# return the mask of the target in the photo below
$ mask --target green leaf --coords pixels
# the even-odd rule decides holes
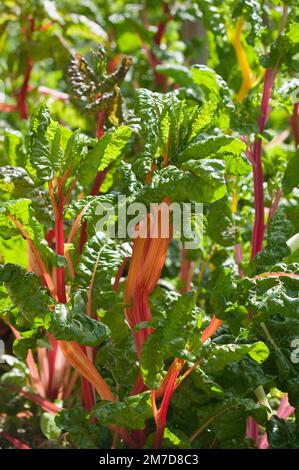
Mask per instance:
[[[63,160],[61,163],[60,173],[67,170],[71,170],[71,175],[75,176],[79,167],[84,160],[87,156],[89,151],[89,147],[95,144],[95,139],[90,138],[78,130],[71,134],[67,142],[64,154]]]
[[[214,311],[215,311],[217,318],[224,318],[227,320],[229,315],[235,318],[237,305],[236,294],[238,286],[237,283],[238,279],[237,274],[232,268],[225,266],[220,272],[217,278],[217,280],[211,295],[211,303]]]
[[[198,106],[194,113],[192,117],[191,131],[187,141],[190,141],[197,137],[201,131],[202,132],[208,129],[212,124],[214,120],[216,109],[217,111],[217,104],[214,100],[209,100],[204,102],[201,106]]]
[[[207,225],[207,233],[210,238],[214,241],[219,244],[223,246],[231,246],[237,242],[238,236],[238,231],[237,227],[233,223],[232,213],[229,206],[229,202],[227,197],[223,197],[211,205],[207,217],[208,224]]]
[[[39,181],[44,182],[53,180],[56,171],[59,166],[60,161],[62,157],[62,151],[60,147],[61,133],[59,123],[52,121],[50,117],[50,110],[44,102],[36,111],[31,121],[30,128],[30,160],[32,167],[36,170],[36,175]]]
[[[282,183],[284,194],[289,194],[293,189],[299,185],[299,151],[297,151],[290,159],[288,162],[283,179]]]
[[[98,346],[109,338],[109,329],[101,322],[83,314],[73,314],[73,312],[69,310],[67,306],[63,304],[56,305],[54,313],[53,313],[49,330],[57,340],[74,341],[80,344],[88,346]]]
[[[126,249],[112,240],[104,236],[101,232],[97,232],[85,245],[76,273],[74,282],[76,286],[77,290],[84,291],[85,302],[87,302],[86,294],[91,284],[93,278],[91,297],[91,308],[94,313],[99,308],[103,308],[102,301],[104,294],[112,291],[114,279],[123,260],[129,254]]]
[[[143,88],[137,90],[136,105],[136,113],[141,120],[142,131],[145,142],[146,153],[148,152],[151,156],[155,155],[157,149],[159,144],[160,130],[160,125],[165,109],[163,101],[163,97],[160,93],[155,93]]]
[[[224,176],[224,164],[220,160],[214,159],[204,159],[199,161],[190,159],[182,164],[182,169],[190,172],[198,177],[198,185],[200,185],[205,192],[205,196],[202,197],[207,201],[213,202],[224,196],[226,192],[226,188]]]
[[[100,44],[108,40],[107,34],[101,26],[97,22],[93,21],[86,16],[81,14],[72,13],[66,17],[67,23],[66,35],[72,37],[80,38],[95,42]]]
[[[299,282],[299,277],[291,277],[292,273],[298,271],[298,264],[288,265],[279,264],[271,267],[272,276],[260,277],[254,279],[244,278],[239,281],[238,291],[239,297],[239,302],[246,306],[254,315],[259,321],[263,321],[269,317],[277,314],[286,317],[298,318],[299,313],[299,300],[298,296]],[[275,275],[275,272],[289,272],[291,276],[283,276]]]
[[[16,325],[23,330],[35,330],[41,327],[47,328],[49,324],[51,315],[50,310],[54,303],[54,299],[48,295],[45,289],[41,286],[41,282],[39,277],[33,273],[27,271],[23,268],[17,265],[11,264],[4,265],[0,265],[0,284],[4,283],[8,294],[13,304],[18,310],[15,320]]]
[[[192,74],[189,68],[179,64],[164,64],[162,65],[157,65],[155,70],[159,73],[166,75],[172,78],[174,82],[179,84],[184,87],[187,87],[193,84],[192,78]]]
[[[107,311],[99,313],[102,322],[107,325],[111,332],[111,338],[100,347],[96,356],[96,364],[109,370],[118,388],[118,395],[122,400],[122,397],[128,395],[136,382],[139,370],[137,359],[136,348],[133,336],[123,315],[123,303],[116,304],[115,298],[117,293],[112,292],[112,298],[108,301]]]
[[[40,422],[41,429],[46,438],[50,440],[55,439],[59,437],[61,433],[61,429],[56,425],[55,421],[55,417],[56,416],[51,413],[46,412],[42,414]]]
[[[5,129],[4,134],[4,146],[6,163],[9,165],[18,166],[24,167],[26,162],[26,155],[24,147],[24,138],[20,132],[12,129]]]
[[[232,362],[241,360],[247,354],[254,360],[259,363],[264,362],[267,358],[269,354],[269,351],[266,345],[262,342],[258,342],[250,344],[238,344],[212,345],[208,351],[203,366],[204,370],[206,370],[208,374],[212,374],[218,372],[223,369]],[[205,350],[204,355],[205,357]]]
[[[227,173],[233,175],[246,175],[250,170],[250,165],[244,153],[245,149],[245,144],[234,137],[223,135],[217,136],[210,136],[201,140],[198,140],[186,147],[178,156],[178,163],[179,165],[190,159],[197,160],[207,158],[215,158],[224,159]]]
[[[28,174],[23,168],[19,167],[15,167],[7,165],[7,166],[0,167],[0,188],[3,192],[2,194],[6,193],[12,198],[17,198],[23,196],[34,188],[34,183]]]
[[[226,191],[224,176],[224,163],[218,160],[209,160],[207,159],[201,162],[190,160],[184,164],[184,170],[191,170],[189,171],[183,171],[171,165],[154,174],[151,184],[144,187],[143,191],[136,195],[137,200],[148,202],[160,202],[166,197],[171,198],[171,202],[189,202],[208,203],[213,202],[221,198],[225,195]]]
[[[27,248],[27,244],[25,240],[21,236],[17,236],[5,241],[3,238],[0,238],[0,262],[4,264],[10,263],[14,264],[18,264],[26,268],[28,263]]]
[[[89,415],[82,407],[74,407],[76,408],[64,409],[59,412],[55,419],[56,425],[61,429],[69,433],[71,440],[76,447],[84,449],[92,449],[107,448],[111,447],[111,442],[110,431],[105,427],[91,422]]]
[[[31,200],[27,199],[18,199],[16,200],[12,200],[5,202],[0,203],[0,236],[7,239],[20,234],[20,230],[15,224],[7,215],[8,213],[21,224],[28,233],[32,236],[32,230],[30,225],[30,221],[31,215],[29,209],[30,204],[31,206]]]
[[[78,175],[78,180],[85,186],[90,186],[92,183],[98,171],[102,171],[106,168],[119,157],[124,147],[127,143],[131,135],[131,129],[127,126],[119,126],[113,130],[107,131],[104,135],[84,157]]]
[[[287,218],[283,208],[279,208],[271,218],[266,234],[265,239],[266,243],[264,249],[255,257],[250,266],[250,272],[259,272],[264,271],[276,263],[281,261],[290,254],[290,250],[286,242],[287,242],[293,232],[293,227],[291,222]]]
[[[146,420],[152,417],[152,409],[150,395],[149,391],[129,397],[124,401],[113,402],[101,401],[94,406],[92,413],[101,423],[108,425],[114,425],[131,429],[144,429]]]
[[[168,448],[166,449],[173,448],[186,449],[190,449],[190,444],[187,436],[181,431],[176,429],[175,429],[173,433],[167,426],[164,431],[162,444],[162,448]]]
[[[49,108],[43,103],[38,109],[31,122],[30,133],[30,159],[32,167],[34,168],[39,182],[52,181],[55,175],[62,176],[65,171],[72,176],[76,176],[78,170],[82,165],[87,164],[88,159],[91,159],[94,165],[98,164],[92,159],[96,158],[99,151],[94,149],[97,148],[98,142],[85,135],[78,130],[71,134],[67,129],[61,127],[59,123],[51,119]],[[109,132],[106,141],[106,145],[109,138]],[[92,151],[89,147],[93,147]],[[114,151],[110,149],[110,153]],[[96,171],[93,176],[95,177]]]
[[[299,433],[297,428],[295,424],[287,420],[280,418],[276,416],[272,416],[271,420],[267,423],[267,435],[270,448],[275,449],[299,449]]]
[[[157,388],[160,382],[164,364],[167,359],[171,359],[175,357],[188,358],[188,344],[196,347],[196,341],[198,341],[198,348],[200,348],[200,334],[198,328],[199,309],[195,305],[194,294],[189,293],[172,300],[165,313],[165,318],[160,320],[155,330],[147,339],[142,348],[141,363],[141,369],[144,382],[150,388]]]
[[[214,101],[216,102],[218,106],[216,120],[220,126],[220,127],[225,128],[229,126],[230,118],[230,113],[234,108],[230,97],[230,93],[226,83],[215,71],[204,65],[196,64],[191,67],[192,78],[195,85],[201,89],[205,100]]]
[[[265,425],[267,418],[266,409],[257,403],[252,399],[228,395],[224,400],[211,400],[200,405],[198,401],[199,395],[198,391],[187,387],[186,384],[182,384],[175,393],[172,398],[173,417],[172,422],[172,426],[180,427],[185,422],[184,431],[193,438],[192,445],[195,448],[206,448],[217,439],[217,448],[240,448],[247,447],[249,444],[244,442],[244,435],[246,431],[246,421],[248,416],[253,416],[260,424]]]
[[[1,375],[0,381],[0,385],[2,385],[1,390],[1,394],[3,386],[7,385],[11,385],[16,386],[21,388],[25,386],[28,374],[28,370],[25,362],[21,361],[16,357],[5,354],[1,356],[1,361],[7,364],[11,369]],[[11,395],[11,389],[10,392]]]
[[[44,263],[49,266],[57,265],[62,267],[66,265],[66,261],[64,257],[56,254],[53,249],[49,247],[48,243],[44,237],[44,228],[38,221],[35,216],[35,211],[31,208],[32,201],[29,199],[14,199],[1,203],[0,201],[0,236],[6,239],[22,234],[21,229],[24,229],[29,238],[33,241],[35,246],[38,250]],[[8,214],[12,217],[11,219]]]

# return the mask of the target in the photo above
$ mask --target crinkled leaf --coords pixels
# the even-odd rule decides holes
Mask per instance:
[[[111,444],[111,434],[107,427],[91,422],[90,418],[86,411],[81,406],[69,409],[66,408],[59,412],[55,419],[56,425],[61,429],[69,433],[71,440],[76,447],[84,449],[91,449],[108,448]]]
[[[166,312],[166,318],[160,320],[154,332],[149,336],[142,349],[141,362],[141,368],[143,379],[146,385],[151,388],[156,388],[159,384],[163,370],[164,363],[167,359],[177,357],[188,358],[188,342],[194,343],[193,334],[198,335],[198,347],[200,347],[200,335],[198,325],[199,310],[195,305],[194,295],[190,293],[177,298],[173,299]]]
[[[262,342],[258,342],[250,344],[238,344],[212,345],[205,356],[205,360],[203,364],[203,368],[210,374],[218,372],[224,368],[232,362],[241,360],[244,356],[248,354],[252,359],[259,363],[264,362],[267,358],[269,354],[269,351],[266,345]]]
[[[190,159],[197,160],[209,157],[210,158],[215,158],[224,159],[227,173],[233,175],[242,175],[247,174],[250,170],[250,165],[244,153],[245,147],[244,143],[234,137],[223,135],[211,136],[197,140],[185,148],[178,156],[178,163],[179,165]]]
[[[47,328],[49,324],[51,314],[50,309],[54,303],[54,299],[49,296],[44,288],[43,288],[39,277],[33,273],[27,271],[18,265],[8,264],[4,266],[0,264],[0,284],[4,283],[8,294],[13,304],[19,311],[16,320],[16,324],[20,326],[22,330],[35,330],[41,327]]]
[[[238,235],[238,230],[233,221],[232,214],[227,197],[225,197],[212,204],[209,210],[207,218],[208,223],[207,226],[207,233],[212,240],[219,244],[223,246],[231,246],[236,243]]]
[[[154,175],[151,184],[144,187],[143,191],[137,194],[137,198],[146,202],[160,202],[166,197],[170,197],[172,202],[190,202],[207,203],[216,201],[225,195],[226,191],[224,176],[224,165],[220,160],[214,161],[205,160],[202,162],[190,160],[184,164],[184,169],[190,171],[183,171],[171,165],[162,170]]]
[[[293,228],[292,223],[288,220],[283,209],[278,209],[271,219],[265,237],[265,248],[256,256],[251,264],[251,268],[250,272],[254,272],[254,270],[258,270],[259,272],[264,271],[269,267],[282,260],[291,253],[286,241],[292,236]]]
[[[56,171],[59,166],[62,155],[62,151],[60,147],[61,133],[59,123],[51,120],[49,108],[44,102],[37,110],[31,121],[30,128],[30,161],[33,168],[35,169],[38,180],[42,182],[51,181],[54,177]]]
[[[98,171],[102,171],[106,168],[119,157],[124,147],[127,143],[131,135],[131,129],[127,126],[120,126],[115,129],[105,132],[104,135],[84,157],[78,175],[78,180],[85,186],[90,186],[92,183]]]
[[[295,424],[287,420],[280,418],[276,416],[272,416],[271,420],[267,423],[267,435],[270,448],[275,449],[299,449],[299,433],[298,429]]]
[[[146,420],[152,417],[152,409],[151,404],[150,393],[149,391],[129,397],[124,402],[112,402],[102,401],[94,406],[92,413],[100,422],[107,425],[112,424],[131,429],[144,429]]]
[[[109,336],[109,329],[103,323],[88,316],[83,313],[81,315],[77,313],[75,315],[65,304],[57,304],[54,312],[53,312],[49,329],[49,330],[57,340],[74,341],[80,344],[88,346],[96,346],[107,340]]]
[[[97,308],[102,308],[101,299],[105,292],[111,292],[113,286],[114,278],[124,258],[128,256],[128,252],[125,248],[98,232],[85,245],[76,273],[75,284],[80,291],[84,290],[84,297],[92,284],[91,297],[91,308],[94,313]]]

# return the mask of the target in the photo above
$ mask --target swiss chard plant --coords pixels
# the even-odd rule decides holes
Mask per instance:
[[[33,2],[36,7],[18,2],[5,3],[1,34],[10,38],[5,50],[8,105],[2,104],[4,128],[0,145],[0,274],[1,338],[6,349],[0,374],[0,446],[21,448],[52,447],[103,448],[299,448],[298,402],[299,398],[299,257],[299,132],[298,25],[299,11],[297,2],[231,0],[197,2],[156,2],[108,5],[74,7],[73,13],[68,2]],[[12,44],[22,43],[27,48],[16,71],[8,75]],[[38,82],[42,68],[51,70],[53,87],[41,87]],[[199,25],[198,40],[183,29]],[[10,32],[15,22],[21,26],[19,38]],[[197,243],[190,246],[191,234],[196,234]],[[186,214],[191,230],[184,231]],[[39,95],[51,95],[46,102]],[[201,53],[195,58],[194,47]]]

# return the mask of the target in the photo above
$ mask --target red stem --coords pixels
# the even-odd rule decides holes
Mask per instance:
[[[252,246],[251,255],[253,259],[262,249],[265,228],[264,219],[264,197],[263,184],[264,180],[263,178],[262,161],[261,157],[262,153],[262,142],[261,138],[257,138],[254,143],[252,151],[253,165],[254,191],[254,203],[255,215],[253,232],[252,237]],[[272,69],[267,69],[265,74],[264,85],[260,110],[260,115],[258,119],[258,123],[259,133],[263,132],[268,118],[270,97],[276,74],[276,70]]]
[[[114,282],[113,289],[116,292],[118,290],[121,277],[123,273],[127,263],[128,259],[128,257],[124,257],[124,258],[116,274]]]
[[[3,431],[2,430],[1,434],[6,440],[13,444],[16,449],[29,449],[31,448],[27,445],[22,443],[21,441],[7,433]]]
[[[263,184],[264,182],[262,164],[262,138],[257,138],[254,143],[251,154],[252,158],[254,186],[254,208],[255,212],[254,225],[252,237],[251,256],[253,258],[262,250],[265,230],[264,209],[264,195]],[[269,104],[272,90],[276,74],[276,68],[272,69],[268,68],[265,73],[263,90],[259,116],[258,121],[259,134],[263,132],[269,115]],[[247,426],[246,435],[257,442],[258,436],[258,425],[252,417],[249,417],[247,421]],[[248,315],[249,320],[253,319],[250,311]]]
[[[166,386],[165,391],[159,411],[157,417],[157,426],[155,439],[154,444],[154,449],[160,449],[162,442],[167,418],[167,414],[171,398],[175,389],[176,381],[181,370],[184,364],[184,360],[180,360],[178,364],[173,369]]]
[[[48,412],[52,414],[56,414],[62,409],[58,407],[58,406],[51,402],[46,399],[43,398],[38,395],[26,391],[22,389],[19,392],[20,395],[35,403],[43,409],[43,410]]]
[[[299,102],[297,103],[295,103],[293,107],[293,113],[290,120],[291,125],[293,133],[296,146],[296,147],[299,146]]]
[[[57,209],[57,219],[55,222],[55,229],[56,249],[56,253],[59,255],[64,256],[64,241],[63,218],[63,205],[60,196],[59,199]],[[60,303],[66,303],[65,275],[65,267],[56,267],[57,291],[58,299]]]
[[[29,83],[30,77],[34,63],[32,58],[28,57],[26,63],[26,67],[23,82],[17,97],[17,106],[19,114],[22,119],[28,119],[28,107],[26,101],[27,94],[29,89]],[[30,42],[32,34],[35,28],[35,21],[32,17],[29,22],[30,24],[29,31],[25,30],[26,36],[26,42]]]
[[[81,384],[82,400],[82,404],[87,411],[91,411],[96,402],[95,397],[94,388],[92,385],[86,378],[81,376]],[[83,348],[81,349],[85,351],[85,347],[81,347]]]
[[[106,116],[106,111],[100,111],[97,113],[96,120],[96,138],[100,139],[103,136],[104,132],[104,124]]]
[[[92,385],[85,377],[81,376],[82,403],[89,412],[95,404],[95,399],[94,388]],[[96,120],[96,136],[99,140],[103,136],[104,132],[104,124],[106,116],[106,111],[101,111],[97,113]],[[108,170],[108,169],[98,172],[95,179],[92,187],[90,193],[93,196],[98,195],[100,187],[104,180]],[[80,238],[79,242],[78,251],[79,256],[81,255],[85,244],[87,240],[87,221],[84,221],[81,228]],[[85,350],[85,348],[82,349]]]
[[[165,32],[167,24],[170,18],[170,14],[169,7],[168,3],[164,2],[163,3],[163,12],[165,16],[165,19],[161,21],[160,22],[158,25],[157,31],[154,38],[154,41],[156,45],[160,46],[162,38]]]
[[[243,256],[242,247],[241,243],[237,243],[234,247],[235,255],[236,262],[238,267],[239,275],[242,276],[244,275],[244,272],[242,268],[240,267],[243,259]]]
[[[55,231],[53,229],[49,229],[45,237],[46,240],[50,248],[51,247],[52,247],[55,237]]]
[[[108,167],[102,171],[98,172],[90,192],[90,195],[98,195],[99,191],[100,188],[103,182],[108,171]],[[87,240],[87,221],[84,221],[82,225],[80,236],[80,239],[78,249],[78,254],[81,255],[85,244]]]
[[[157,87],[162,88],[165,86],[166,80],[165,76],[155,71],[155,66],[161,63],[161,62],[157,57],[153,50],[148,47],[144,45],[144,48],[147,54],[150,66],[154,69],[154,74]],[[165,19],[161,20],[158,25],[156,33],[154,37],[154,42],[156,46],[160,47],[162,39],[166,29],[168,23],[171,18],[170,16],[169,7],[168,3],[163,2],[163,11]]]
[[[26,101],[30,77],[34,62],[30,57],[27,61],[27,63],[23,82],[17,98],[17,105],[19,114],[22,119],[27,119],[28,117],[28,107]]]
[[[107,168],[103,170],[99,172],[98,172],[93,184],[92,189],[91,187],[90,195],[98,195],[100,187],[102,184],[105,178],[108,171],[108,168]]]
[[[183,285],[181,289],[182,294],[183,293],[190,292],[192,289],[191,285],[192,281],[193,271],[193,265],[192,261],[187,258],[187,253],[185,248],[182,248],[181,253],[181,262],[180,277],[180,281],[181,279]]]
[[[267,225],[268,225],[275,212],[277,211],[282,194],[283,194],[282,189],[278,189],[276,193],[271,204],[270,210],[269,211]]]

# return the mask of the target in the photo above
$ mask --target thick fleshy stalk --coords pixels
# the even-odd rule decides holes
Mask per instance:
[[[237,95],[237,101],[241,103],[247,95],[249,91],[253,86],[254,83],[252,79],[251,72],[247,57],[241,41],[242,30],[244,22],[244,18],[242,16],[237,20],[236,31],[234,32],[228,30],[228,37],[234,49],[239,65],[241,69],[242,77],[242,83],[239,91]]]
[[[149,214],[146,220],[141,223],[138,228],[138,234],[134,240],[132,257],[125,288],[124,299],[126,305],[129,305],[125,309],[125,315],[132,331],[140,322],[151,320],[151,314],[149,306],[149,296],[155,287],[160,277],[165,260],[169,244],[172,237],[171,228],[169,224],[169,206],[164,202],[156,210],[155,214]],[[142,345],[153,329],[147,328],[143,328],[134,333],[137,354],[140,359]],[[145,223],[147,232],[146,238],[142,233]]]
[[[254,225],[252,237],[252,245],[251,256],[254,257],[262,250],[265,226],[264,219],[264,193],[263,184],[264,182],[262,166],[262,138],[257,138],[254,143],[251,154],[252,154],[253,175],[254,183],[254,211],[255,209]],[[276,69],[267,69],[265,74],[263,91],[260,109],[260,114],[258,120],[258,127],[261,134],[264,130],[268,118],[270,97],[276,74]]]

